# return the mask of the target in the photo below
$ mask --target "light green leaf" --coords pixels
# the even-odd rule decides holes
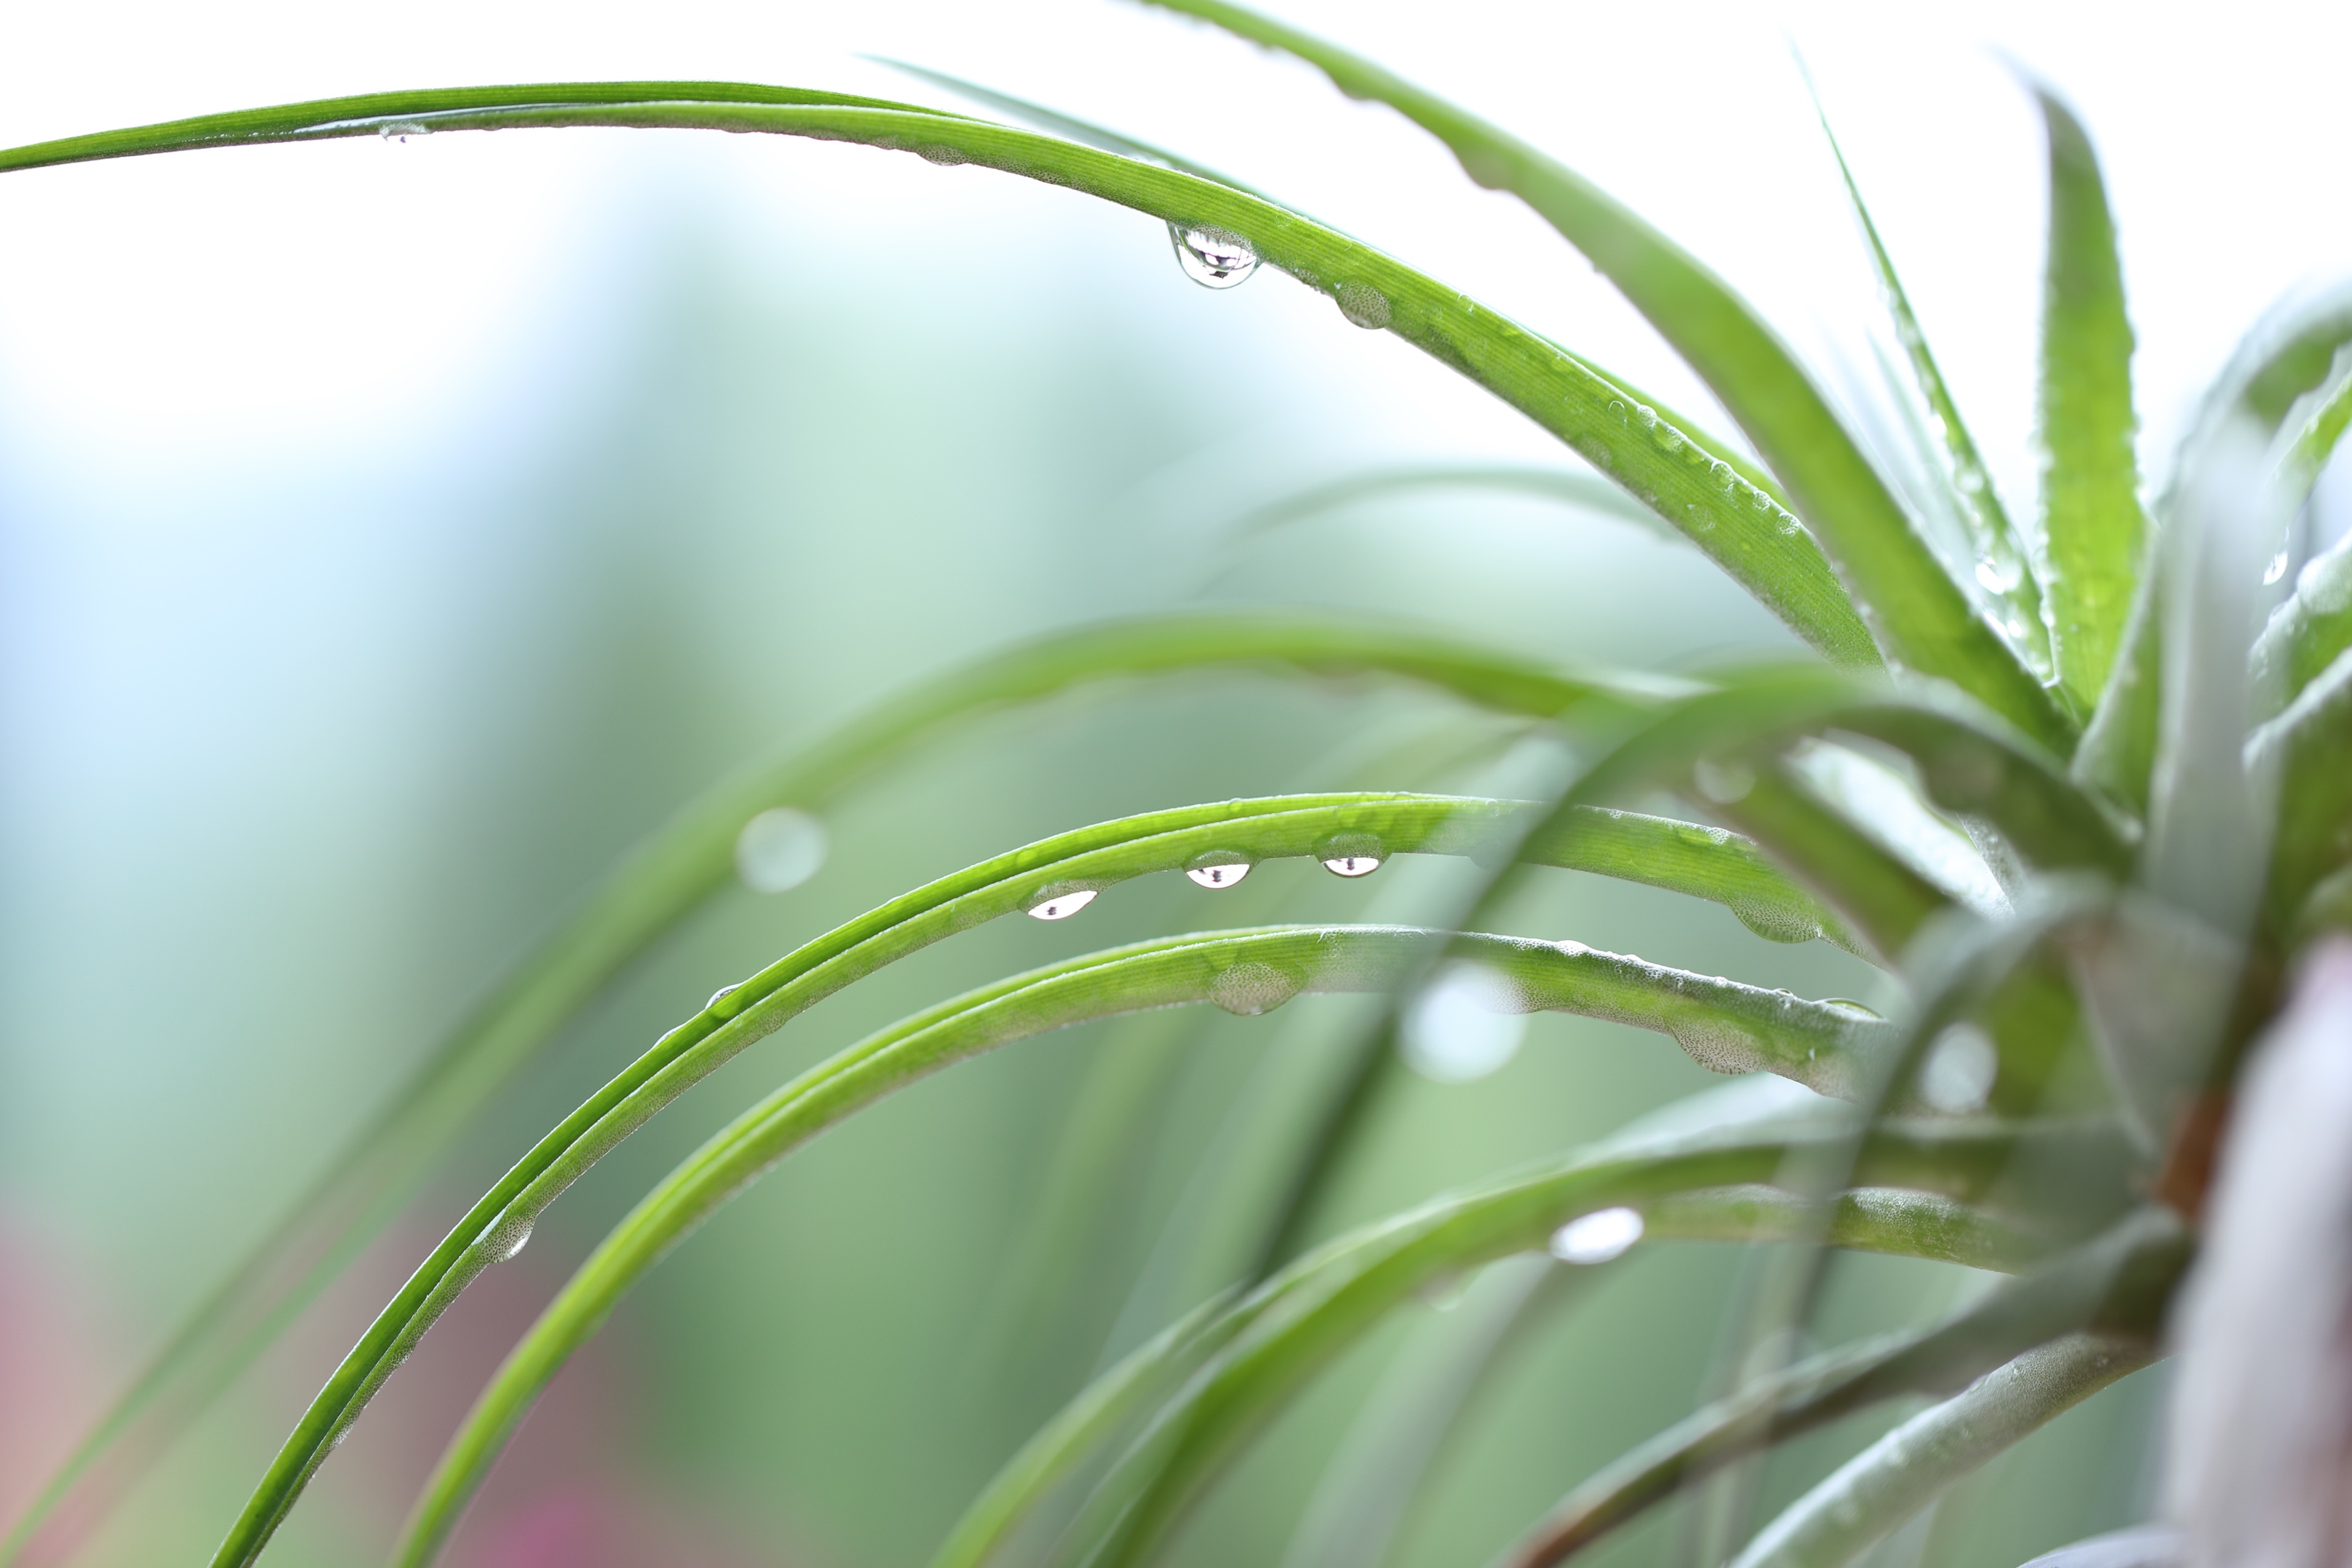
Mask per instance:
[[[1588,257],[1668,341],[1715,393],[1795,501],[1795,510],[1835,560],[1888,656],[1909,667],[1958,684],[2061,756],[2072,752],[2074,727],[2014,652],[1975,610],[1790,353],[1734,290],[1666,237],[1577,174],[1534,148],[1357,56],[1223,0],[1148,0],[1304,59],[1323,71],[1348,96],[1387,103],[1446,143],[1475,182],[1518,195]]]
[[[2249,744],[2249,773],[2277,782],[2277,805],[2264,921],[2269,934],[2283,936],[2295,927],[2305,900],[2331,876],[2352,863],[2352,795],[2347,795],[2346,781],[2352,778],[2352,651],[2340,656],[2278,716],[2258,730]]]
[[[2147,526],[2138,494],[2130,370],[2133,337],[2126,313],[2113,226],[2095,153],[2084,130],[2065,105],[2046,89],[2035,89],[2049,140],[2050,205],[2040,393],[2040,439],[2042,455],[2042,578],[2053,651],[2063,687],[2086,709],[2098,700],[2116,659],[2142,563]]]
[[[1946,384],[1888,251],[1816,93],[1815,109],[1870,250],[1896,334],[1943,445],[1949,492],[1975,554],[1978,584],[2002,607],[2001,623],[2028,665],[2045,682],[2051,676],[2050,652],[2039,584],[2035,577],[2029,545],[2011,521],[1991,477]]]
[[[1210,1002],[1244,1016],[1269,1011],[1304,991],[1384,991],[1423,966],[1433,949],[1461,952],[1493,971],[1516,1007],[1570,1011],[1666,1032],[1717,1071],[1777,1070],[1818,1087],[1838,1089],[1866,1078],[1871,1048],[1890,1027],[1845,1009],[1568,945],[1374,927],[1304,927],[1172,937],[1056,964],[971,992],[877,1034],[803,1074],[740,1117],[667,1177],[602,1242],[510,1355],[452,1442],[413,1516],[397,1560],[411,1568],[431,1560],[518,1422],[569,1355],[591,1336],[623,1294],[677,1242],[806,1139],[921,1076],[1017,1038],[1144,1008]],[[1092,878],[1029,875],[1019,896],[1035,899],[1086,887]],[[782,1021],[786,1005],[774,994],[748,1005],[740,1016],[750,1028]],[[526,1192],[510,1200],[492,1236],[535,1214],[541,1198]]]
[[[2076,1334],[2031,1351],[1992,1372],[1965,1392],[1903,1423],[1789,1507],[1734,1560],[1733,1568],[1842,1568],[1958,1480],[2079,1402],[2156,1358],[2153,1347]]]
[[[2293,699],[2352,642],[2352,538],[2309,561],[2298,574],[2292,597],[2275,612],[2254,646],[2252,663],[2256,718],[2266,719]],[[2308,411],[2282,433],[2284,448],[2278,453],[2273,484],[2282,515],[2302,505],[2352,420],[2352,347],[2339,352],[2327,382],[2308,397]]]
[[[81,1444],[0,1546],[0,1565],[8,1563],[106,1453],[125,1447],[152,1456],[332,1277],[406,1194],[478,1107],[615,975],[736,876],[736,844],[748,821],[772,806],[816,807],[943,730],[1004,705],[1045,699],[1080,684],[1123,677],[1240,668],[1338,679],[1373,674],[1421,682],[1496,711],[1550,719],[1590,702],[1637,702],[1688,689],[1688,683],[1600,672],[1565,672],[1454,640],[1327,616],[1210,613],[1129,620],[1054,634],[954,670],[882,703],[821,740],[759,761],[722,783],[646,838],[464,1022],[255,1251],[238,1265]],[[125,1459],[104,1472],[109,1484],[122,1484],[145,1460]],[[1739,891],[1741,899],[1786,900],[1760,883]],[[374,98],[343,103],[354,109],[381,105]]]
[[[1766,493],[1645,407],[1629,406],[1621,387],[1535,334],[1419,272],[1294,212],[1216,182],[1029,132],[925,111],[836,104],[780,89],[741,89],[742,100],[693,95],[698,84],[635,84],[640,98],[618,102],[619,89],[589,86],[524,87],[389,96],[398,111],[358,112],[350,100],[226,114],[0,152],[0,171],[194,148],[362,136],[420,127],[434,132],[593,125],[761,132],[856,142],[915,153],[935,163],[977,164],[1064,186],[1181,225],[1213,226],[1246,238],[1259,258],[1340,302],[1348,318],[1391,331],[1505,399],[1660,514],[1829,659],[1863,668],[1879,663],[1868,632],[1812,537]]]
[[[1431,464],[1359,474],[1307,489],[1253,510],[1234,527],[1235,537],[1247,538],[1363,501],[1421,490],[1486,490],[1554,500],[1678,539],[1654,512],[1595,474],[1533,465]]]
[[[1202,1370],[1102,1485],[1107,1500],[1094,1510],[1110,1528],[1108,1541],[1087,1559],[1106,1568],[1127,1568],[1154,1560],[1213,1479],[1321,1369],[1416,1293],[1493,1258],[1537,1247],[1567,1220],[1611,1207],[1648,1205],[1694,1190],[1774,1181],[1807,1154],[1846,1143],[1848,1133],[1840,1129],[1810,1139],[1754,1141],[1705,1136],[1652,1152],[1601,1147],[1463,1195],[1444,1198],[1312,1253],[1261,1289],[1269,1299],[1230,1344]],[[1947,1133],[1884,1126],[1864,1139],[1853,1166],[1857,1180],[1964,1198],[1981,1194],[2028,1134],[1996,1129]],[[2045,1285],[2035,1288],[2035,1321],[2098,1310],[2112,1288],[2112,1261],[2087,1294],[2078,1287],[2061,1302]],[[1866,1233],[1872,1246],[1892,1246],[1910,1226],[1876,1231],[1871,1208],[1839,1204],[1831,1215],[1847,1244]],[[1956,1328],[1937,1353],[1953,1357],[1962,1335]],[[1882,1201],[1898,1212],[1904,1200],[1890,1195]],[[1768,1210],[1768,1228],[1782,1217]],[[1915,1365],[1936,1358],[1916,1352]]]
[[[2189,1244],[2182,1226],[2164,1213],[2143,1210],[2082,1247],[1939,1324],[1843,1346],[1761,1378],[1634,1447],[1574,1489],[1501,1560],[1510,1568],[1550,1568],[1656,1505],[1738,1460],[1884,1400],[1911,1394],[1951,1392],[2021,1352],[2063,1335],[2093,1328],[2140,1344],[2154,1339],[2171,1289],[2187,1265]]]

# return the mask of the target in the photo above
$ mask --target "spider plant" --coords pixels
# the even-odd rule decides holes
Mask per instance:
[[[1076,956],[945,999],[844,1049],[761,1099],[649,1190],[587,1258],[488,1381],[416,1501],[395,1560],[432,1562],[533,1401],[637,1283],[709,1215],[815,1136],[911,1083],[1005,1044],[1097,1018],[1205,1004],[1248,1018],[1308,993],[1376,992],[1388,1007],[1331,1087],[1244,1277],[1168,1323],[1035,1431],[937,1549],[937,1568],[1015,1561],[1129,1564],[1156,1560],[1254,1442],[1339,1359],[1429,1292],[1465,1289],[1455,1349],[1335,1468],[1306,1560],[1376,1562],[1465,1390],[1531,1305],[1638,1244],[1676,1237],[1748,1245],[1761,1258],[1716,1399],[1519,1521],[1512,1563],[1559,1563],[1669,1500],[1707,1492],[1723,1524],[1696,1548],[1750,1568],[1835,1568],[1897,1529],[1957,1480],[2081,1400],[2160,1357],[2184,1279],[2205,1304],[2186,1343],[2200,1411],[2243,1418],[2222,1367],[2263,1330],[2215,1255],[2272,1258],[2226,1227],[2261,1222],[2266,1177],[2231,1152],[2241,1075],[2269,1070],[2265,1105],[2301,1098],[2263,1047],[2284,1015],[2323,1032],[2336,1003],[2314,956],[2352,912],[2352,552],[2296,562],[2296,514],[2352,413],[2352,306],[2308,300],[2260,325],[2214,387],[2160,489],[2142,484],[2116,235],[2088,134],[2053,91],[2032,88],[2048,136],[2049,224],[2040,380],[2041,496],[2030,520],[2006,510],[1852,178],[1846,180],[1906,362],[1917,439],[1905,484],[1733,288],[1570,167],[1363,58],[1218,0],[1156,2],[1317,66],[1348,96],[1387,105],[1443,142],[1474,182],[1521,199],[1613,283],[1699,377],[1738,429],[1717,434],[1583,356],[1275,199],[1177,156],[982,89],[930,77],[1003,120],[837,93],[726,82],[570,83],[375,93],[115,131],[0,153],[0,170],[272,142],[573,126],[712,130],[862,143],[1061,185],[1164,222],[1184,269],[1213,288],[1277,271],[1334,300],[1334,326],[1388,332],[1468,378],[1567,445],[1591,474],[1400,473],[1361,484],[1545,484],[1673,529],[1788,626],[1812,656],[1682,675],[1564,668],[1397,626],[1300,616],[1195,615],[1082,628],[946,675],[809,747],[746,768],[650,837],[474,1014],[93,1433],[0,1551],[14,1561],[75,1491],[184,1426],[437,1159],[467,1119],[627,965],[761,857],[944,726],[1096,679],[1221,667],[1410,682],[1566,742],[1533,799],[1359,792],[1217,801],[1078,826],[917,887],[724,988],[549,1131],[477,1201],[373,1320],[295,1426],[214,1559],[223,1568],[257,1559],[337,1443],[448,1306],[598,1160],[738,1052],[897,960],[1003,916],[1065,920],[1129,879],[1177,873],[1218,889],[1281,857],[1359,877],[1407,855],[1466,858],[1475,868],[1454,909],[1425,923],[1253,926],[1167,936]],[[1549,1009],[1639,1026],[1717,1073],[1776,1075],[1801,1087],[1767,1100],[1704,1097],[1682,1113],[1305,1244],[1397,1040],[1440,1019]],[[1767,942],[1832,942],[1877,964],[1904,1002],[1894,1016],[1487,929],[1504,900],[1547,868],[1589,871],[1719,904]],[[1837,1248],[1943,1260],[1998,1280],[1952,1314],[1804,1354],[1826,1255]],[[1750,1460],[1859,1409],[1928,1402],[1769,1520],[1748,1519]],[[1958,828],[1978,865],[1974,896],[1943,875]],[[2212,1519],[2199,1472],[2179,1483],[2192,1527]],[[1685,817],[1629,810],[1672,795]]]

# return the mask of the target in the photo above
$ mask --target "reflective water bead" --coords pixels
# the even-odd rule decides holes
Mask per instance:
[[[1551,1237],[1548,1247],[1554,1257],[1570,1264],[1591,1265],[1609,1261],[1623,1254],[1641,1239],[1646,1227],[1643,1215],[1632,1207],[1617,1206],[1584,1215],[1560,1226]]]
[[[1244,878],[1253,868],[1247,863],[1227,863],[1187,868],[1186,876],[1197,885],[1211,889],[1225,889],[1235,885]]]
[[[2288,563],[2288,552],[2282,550],[2273,555],[2267,564],[2262,580],[2264,584],[2275,584],[2284,576]]]
[[[2014,589],[2020,582],[2021,574],[2014,563],[2007,562],[1981,561],[1975,567],[1975,574],[1981,586],[1990,593],[2005,595]]]
[[[1096,899],[1096,889],[1079,889],[1059,895],[1031,907],[1026,912],[1034,918],[1051,921],[1066,919],[1075,914]]]
[[[1340,283],[1335,291],[1335,300],[1343,316],[1353,325],[1369,330],[1380,330],[1388,327],[1391,319],[1391,302],[1381,290],[1370,285],[1354,281]]]
[[[1259,263],[1254,246],[1244,237],[1211,226],[1181,226],[1172,222],[1168,225],[1171,244],[1186,275],[1203,287],[1220,289],[1233,288],[1248,279]]]
[[[1327,870],[1343,878],[1355,878],[1368,875],[1379,868],[1382,862],[1381,858],[1360,855],[1348,855],[1325,859],[1322,863]]]

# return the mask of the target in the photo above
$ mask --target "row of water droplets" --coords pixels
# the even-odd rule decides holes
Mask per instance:
[[[1202,287],[1220,290],[1234,288],[1252,277],[1261,262],[1255,246],[1246,237],[1213,225],[1170,222],[1167,226],[1172,249],[1185,275]],[[1350,323],[1368,330],[1384,330],[1391,321],[1391,306],[1381,289],[1361,281],[1350,280],[1339,283],[1331,289],[1337,306]]]
[[[1236,858],[1187,868],[1186,876],[1200,887],[1220,891],[1239,884],[1253,868],[1253,863]],[[1026,911],[1034,918],[1055,921],[1069,918],[1093,902],[1099,889],[1082,889],[1061,893],[1033,905]],[[1322,860],[1323,866],[1334,875],[1350,879],[1365,876],[1379,868],[1383,860],[1379,857],[1360,853],[1332,856]]]

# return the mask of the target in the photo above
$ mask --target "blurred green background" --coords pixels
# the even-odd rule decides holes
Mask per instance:
[[[1156,223],[971,170],[878,153],[716,137],[446,137],[408,145],[294,148],[18,175],[0,373],[0,1502],[14,1510],[140,1360],[505,965],[640,834],[741,758],[822,732],[922,675],[1041,630],[1188,605],[1315,605],[1403,617],[1557,660],[1674,668],[1791,645],[1692,551],[1612,521],[1535,500],[1437,492],[1359,504],[1244,538],[1251,508],[1337,476],[1422,460],[1570,459],[1442,369],[1272,275],[1226,295],[1192,287]],[[1268,1018],[1188,1013],[1097,1026],[1017,1046],[925,1084],[826,1137],[724,1213],[659,1270],[563,1378],[478,1503],[454,1551],[463,1564],[916,1564],[995,1467],[1107,1362],[1229,1280],[1263,1217],[1284,1153],[1366,1009],[1303,998]],[[1131,682],[984,718],[891,771],[831,816],[829,861],[788,893],[732,892],[604,999],[469,1132],[449,1168],[113,1518],[86,1556],[94,1564],[191,1561],[206,1552],[323,1373],[442,1226],[535,1135],[712,991],[794,943],[939,873],[1051,832],[1132,811],[1223,796],[1346,787],[1505,790],[1532,764],[1505,728],[1429,698],[1237,676]],[[600,1166],[491,1272],[402,1373],[298,1510],[273,1562],[358,1564],[380,1554],[479,1379],[571,1267],[660,1173],[754,1097],[816,1058],[958,989],[1054,958],[1166,931],[1434,906],[1443,878],[1404,865],[1349,883],[1278,862],[1229,894],[1158,878],[1108,893],[1068,924],[1007,921],[957,938],[825,1005],[733,1063]],[[1739,1262],[1727,1248],[1661,1245],[1541,1314],[1482,1387],[1403,1531],[1402,1564],[1483,1562],[1561,1490],[1688,1408],[1707,1386]],[[1620,1026],[1542,1016],[1501,1072],[1466,1086],[1405,1079],[1382,1100],[1318,1229],[1329,1231],[1542,1153],[1709,1085],[1668,1041]],[[2056,1423],[1883,1549],[1885,1568],[1999,1568],[2146,1509],[2146,1373]],[[1282,1562],[1302,1508],[1389,1368],[1444,1328],[1446,1302],[1417,1308],[1340,1366],[1223,1488],[1180,1553],[1188,1564]],[[1885,1005],[1857,960],[1752,938],[1725,912],[1554,873],[1510,912],[1509,928]],[[46,100],[9,141],[230,103],[405,83],[357,53],[265,77]],[[1823,1331],[1862,1331],[1942,1309],[1974,1286],[1958,1270],[1866,1259],[1836,1267]],[[1633,340],[1582,269],[1501,220],[1533,292],[1557,271],[1579,347]],[[394,56],[425,80],[566,74],[528,40],[446,71],[428,38]],[[1768,1505],[1874,1436],[1884,1419],[1850,1423],[1776,1459]],[[578,75],[654,74],[600,10]],[[1113,53],[1060,100],[1112,119],[1119,71],[1174,68]],[[1870,304],[1843,228],[1808,244],[1856,313]],[[1676,1514],[1597,1554],[1665,1564],[1684,1550]],[[2023,370],[2031,310],[1958,377]],[[1414,257],[1417,230],[1351,189],[1378,241]],[[916,53],[936,15],[880,17],[876,46]],[[1678,402],[1702,400],[1642,349],[1622,367]],[[1223,119],[1204,118],[1202,153],[1255,175]],[[758,49],[690,74],[798,79]],[[1282,78],[1319,125],[1370,123]],[[1958,262],[1929,260],[1923,298],[1965,290]],[[1454,178],[1419,153],[1390,166],[1400,182]],[[831,67],[819,84],[908,91]],[[1403,143],[1382,123],[1361,132],[1375,153]]]

